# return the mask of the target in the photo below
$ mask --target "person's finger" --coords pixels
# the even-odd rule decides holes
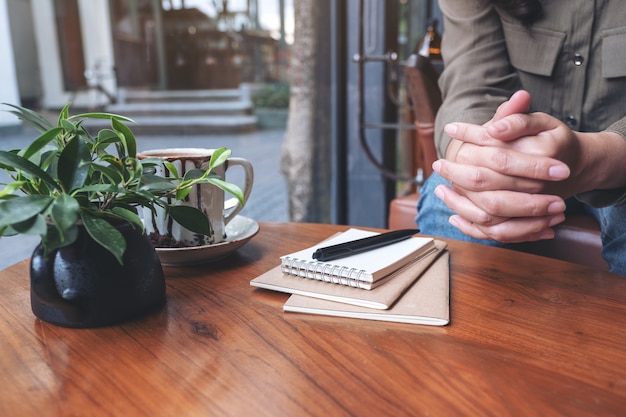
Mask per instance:
[[[530,194],[504,190],[502,191],[480,192],[465,192],[464,195],[478,207],[493,216],[502,217],[537,217],[557,215],[565,212],[566,205],[563,199],[555,195],[541,194]]]
[[[512,95],[509,100],[506,101],[501,104],[496,111],[493,118],[488,122],[484,125],[486,126],[507,116],[517,113],[528,113],[531,103],[531,98],[528,92],[523,90],[519,90]]]
[[[501,174],[489,168],[466,165],[455,163],[448,161],[439,161],[433,164],[433,170],[446,179],[457,187],[473,191],[485,191],[508,190],[530,193],[538,193],[544,191],[544,182],[533,179]]]
[[[484,148],[476,149],[472,144],[460,148],[456,156],[456,161],[440,160],[435,161],[432,165],[434,171],[453,182],[464,183],[469,187],[472,182],[477,186],[472,189],[508,189],[529,192],[540,192],[544,187],[543,181],[561,181],[570,177],[570,168],[562,162],[555,159],[526,154],[498,148]]]
[[[522,138],[528,136],[545,135],[547,132],[564,127],[563,123],[557,119],[545,113],[514,113],[485,124],[484,126],[470,123],[456,122],[450,123],[444,126],[444,132],[451,137],[458,140],[482,146],[505,146],[504,143]]]
[[[456,190],[441,184],[435,190],[435,194],[452,210],[473,222],[484,225],[491,225],[501,223],[503,218],[514,217],[530,217],[551,216],[564,213],[566,206],[564,200],[558,196],[543,194],[531,194],[508,191],[474,192],[463,190],[462,194]]]
[[[493,240],[485,233],[481,229],[477,227],[470,221],[466,219],[459,215],[454,214],[448,219],[449,223],[455,227],[460,231],[466,235],[476,239],[483,240]]]
[[[521,137],[528,136],[540,135],[544,132],[548,132],[563,127],[562,122],[555,118],[544,113],[534,113],[526,114],[516,113],[501,118],[497,120],[485,127],[487,132],[488,136],[503,141],[508,141],[517,139]]]
[[[565,216],[561,214],[556,216],[533,217],[527,218],[512,218],[506,221],[493,226],[484,226],[478,225],[458,215],[451,216],[449,222],[461,231],[469,236],[479,239],[485,239],[498,241],[504,243],[516,243],[549,239],[554,238],[555,234],[553,227],[565,220]]]
[[[455,122],[444,125],[444,132],[454,139],[467,143],[471,143],[480,146],[502,146],[503,142],[490,136],[487,131],[486,127],[469,123]]]
[[[507,218],[492,215],[476,205],[466,197],[458,193],[454,190],[444,185],[440,185],[434,189],[434,194],[438,197],[453,211],[469,221],[484,225],[492,225],[506,220]]]

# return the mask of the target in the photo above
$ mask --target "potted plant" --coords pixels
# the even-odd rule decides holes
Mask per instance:
[[[252,101],[254,108],[254,113],[257,117],[259,127],[265,129],[285,128],[287,121],[290,96],[290,86],[286,83],[272,83],[262,87],[252,95]]]
[[[38,235],[42,238],[31,259],[31,304],[34,314],[45,321],[68,327],[93,327],[117,323],[159,308],[165,303],[165,283],[162,267],[153,245],[145,234],[138,208],[145,207],[153,210],[160,206],[177,222],[196,233],[210,234],[210,223],[201,211],[189,206],[177,205],[195,185],[210,183],[234,195],[243,203],[243,193],[236,185],[225,182],[211,172],[231,155],[230,150],[222,148],[215,151],[207,169],[189,170],[183,178],[175,176],[162,177],[155,174],[155,165],[168,162],[157,159],[138,160],[135,137],[127,124],[133,121],[123,116],[106,113],[89,113],[69,115],[69,103],[60,112],[56,125],[37,113],[19,106],[10,105],[9,111],[25,122],[37,128],[42,133],[23,149],[0,152],[0,166],[12,179],[0,192],[0,236],[23,234]],[[112,126],[92,134],[85,124],[90,119],[109,119]]]

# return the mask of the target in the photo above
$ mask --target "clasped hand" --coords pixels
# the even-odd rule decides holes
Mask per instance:
[[[444,131],[454,139],[448,150],[447,158],[436,161],[432,169],[453,184],[451,188],[446,186],[438,186],[434,192],[456,213],[449,222],[466,234],[478,239],[490,239],[508,243],[554,238],[553,227],[565,219],[565,198],[584,190],[585,186],[581,182],[583,162],[579,135],[557,119],[544,113],[527,113],[530,106],[530,95],[524,91],[519,91],[499,107],[492,119],[482,126],[464,123],[453,123],[446,126]]]

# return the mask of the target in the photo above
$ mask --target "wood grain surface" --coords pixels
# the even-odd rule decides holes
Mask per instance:
[[[250,287],[249,280],[279,264],[278,256],[306,247],[347,227],[315,224],[261,223],[259,235],[227,259],[205,266],[166,268],[168,304],[159,312],[136,321],[113,327],[80,330],[60,328],[37,320],[30,311],[28,260],[0,272],[0,416],[377,416],[621,416],[626,414],[626,278],[543,257],[448,240],[451,261],[451,325],[440,328],[416,325],[283,313],[282,306],[288,296]]]

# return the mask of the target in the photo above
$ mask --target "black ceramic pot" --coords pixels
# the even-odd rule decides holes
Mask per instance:
[[[117,227],[126,239],[127,249],[123,257],[123,265],[120,265],[110,252],[95,242],[81,225],[78,239],[73,245],[56,250],[45,257],[42,243],[36,247],[31,259],[31,308],[36,317],[53,324],[66,327],[83,328],[105,326],[119,323],[156,310],[164,305],[166,297],[166,289],[164,276],[161,264],[154,248],[147,236],[128,224]]]

